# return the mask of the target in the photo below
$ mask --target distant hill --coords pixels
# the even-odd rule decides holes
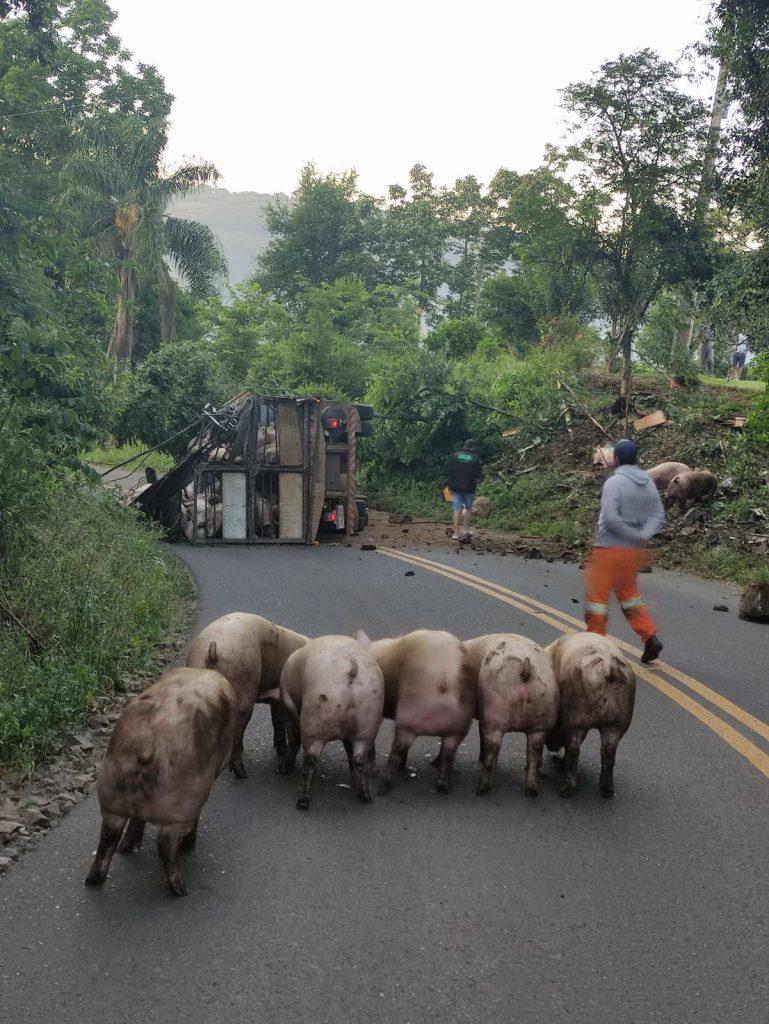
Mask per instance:
[[[172,203],[168,212],[174,215],[198,221],[209,226],[219,238],[228,262],[230,283],[235,284],[252,275],[256,269],[255,261],[267,246],[270,237],[265,223],[265,207],[276,199],[287,199],[284,194],[262,194],[254,192],[231,192],[222,188],[205,187],[193,194]]]

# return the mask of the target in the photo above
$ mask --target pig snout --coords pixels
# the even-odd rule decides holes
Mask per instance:
[[[158,848],[166,886],[177,896],[188,893],[179,865],[179,853],[195,845],[198,818],[216,777],[229,759],[236,722],[235,695],[230,685],[220,673],[181,667],[168,673],[124,709],[116,725],[98,777],[97,789],[103,823],[96,855],[86,880],[87,885],[104,884],[114,852],[131,853],[141,844],[146,821],[159,825]]]

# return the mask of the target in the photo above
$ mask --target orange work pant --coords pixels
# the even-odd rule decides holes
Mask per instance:
[[[627,621],[644,642],[658,631],[638,591],[637,584],[638,570],[649,563],[649,555],[644,549],[620,547],[595,547],[591,553],[585,567],[584,580],[586,593],[585,608],[585,618],[587,631],[605,635],[607,626],[609,597],[612,592],[616,595]]]

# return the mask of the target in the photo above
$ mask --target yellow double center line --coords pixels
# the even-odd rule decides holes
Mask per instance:
[[[748,739],[727,722],[658,673],[661,672],[677,681],[764,739],[769,742],[769,725],[751,714],[702,682],[663,662],[657,661],[654,666],[656,672],[639,664],[634,665],[636,673],[653,687],[690,713],[757,768],[765,777],[769,779],[769,754]],[[386,547],[379,547],[378,551],[388,557],[417,566],[494,598],[546,623],[563,633],[572,633],[584,628],[581,620],[528,596],[459,569]],[[641,651],[612,636],[621,649],[636,658],[640,657]]]

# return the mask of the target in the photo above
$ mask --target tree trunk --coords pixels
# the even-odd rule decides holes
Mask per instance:
[[[632,386],[632,339],[633,335],[631,330],[626,329],[623,334],[621,340],[621,347],[623,362],[623,370],[620,395],[627,397],[630,395]]]
[[[133,349],[134,308],[137,286],[135,271],[124,261],[119,268],[119,288],[116,312],[108,348],[108,356],[114,363],[116,368],[123,363],[131,358]]]
[[[723,121],[728,108],[727,95],[727,68],[722,62],[720,66],[715,90],[699,188],[694,217],[694,226],[701,226],[704,220],[712,189],[716,160]],[[672,353],[681,352],[688,354],[691,346],[693,330],[693,309],[689,288],[685,286],[679,290],[682,312],[678,328],[674,333]]]
[[[159,284],[159,297],[160,338],[161,343],[174,342],[176,338],[175,297],[175,288],[167,266],[164,263]]]

